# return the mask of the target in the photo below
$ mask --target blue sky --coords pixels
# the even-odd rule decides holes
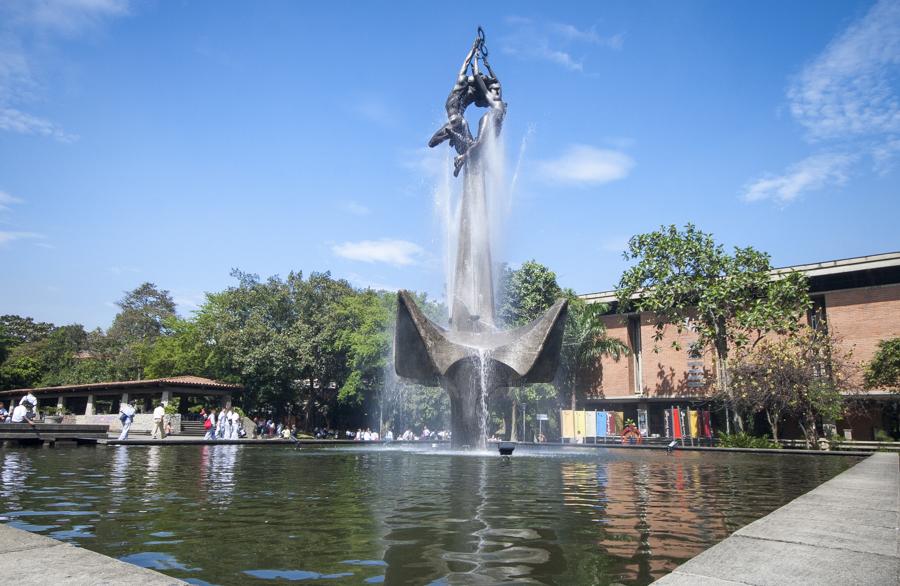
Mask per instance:
[[[751,245],[768,252],[780,266],[900,250],[900,2],[487,2],[441,5],[417,2],[201,2],[102,0],[11,1],[0,3],[0,309],[49,321],[108,327],[122,293],[148,280],[170,290],[186,316],[202,302],[204,292],[231,286],[231,267],[266,275],[328,270],[359,285],[442,292],[441,237],[434,210],[434,187],[448,160],[446,150],[430,151],[424,145],[444,117],[443,102],[479,23],[485,27],[491,62],[502,81],[509,110],[504,130],[509,171],[519,166],[502,257],[514,264],[533,258],[555,269],[562,284],[583,293],[613,288],[625,265],[620,255],[629,236],[666,224],[692,221],[727,245]]]

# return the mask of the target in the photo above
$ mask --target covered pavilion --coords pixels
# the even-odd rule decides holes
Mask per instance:
[[[229,406],[234,393],[244,390],[241,385],[225,383],[201,377],[188,375],[155,379],[93,383],[0,391],[0,399],[11,403],[30,392],[38,399],[38,409],[43,412],[56,409],[78,415],[91,416],[118,413],[120,402],[132,400],[139,413],[150,413],[157,402],[168,402],[177,397],[183,399],[179,401],[179,411],[186,416],[190,400],[212,406]]]

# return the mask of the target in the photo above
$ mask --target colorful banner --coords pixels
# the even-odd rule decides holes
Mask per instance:
[[[605,411],[598,411],[596,414],[596,429],[599,437],[606,437],[608,434],[608,413]]]
[[[597,420],[595,411],[585,411],[585,437],[597,437]]]
[[[689,411],[689,430],[690,436],[696,438],[700,436],[699,431],[699,413],[696,411]]]
[[[561,410],[561,438],[568,439],[574,438],[574,419],[572,410]]]
[[[584,438],[586,434],[585,433],[586,430],[585,411],[575,411],[574,422],[575,437],[578,438],[579,437]]]

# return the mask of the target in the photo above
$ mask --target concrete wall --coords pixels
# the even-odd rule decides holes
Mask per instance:
[[[109,432],[121,432],[122,426],[118,414],[109,414],[105,415],[74,415],[75,423],[82,424],[100,424],[109,425]],[[144,431],[151,432],[153,425],[153,418],[152,414],[135,414],[132,426],[130,431]],[[179,414],[169,415],[174,435],[181,432],[181,417]]]

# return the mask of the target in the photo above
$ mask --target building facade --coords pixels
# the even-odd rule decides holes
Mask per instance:
[[[613,310],[604,319],[609,336],[622,340],[632,352],[618,361],[604,357],[586,379],[583,408],[625,412],[625,417],[644,422],[642,432],[651,435],[668,436],[665,411],[672,408],[711,409],[716,427],[724,429],[724,412],[711,399],[715,367],[713,353],[692,354],[690,349],[697,336],[688,329],[679,334],[674,327],[668,327],[660,340],[656,340],[655,321],[651,313],[615,314],[615,293],[608,291],[580,296],[588,303],[608,303]],[[874,358],[879,341],[900,336],[900,252],[787,267],[773,271],[773,276],[792,270],[802,271],[808,277],[813,308],[807,318],[813,326],[821,319],[845,350],[851,351],[853,360],[864,365]],[[843,392],[864,402],[865,408],[852,417],[836,422],[839,434],[857,440],[873,440],[878,429],[894,435],[898,432],[898,409],[900,394],[886,389],[864,390],[861,374]],[[792,435],[789,425],[785,430],[788,438]]]

